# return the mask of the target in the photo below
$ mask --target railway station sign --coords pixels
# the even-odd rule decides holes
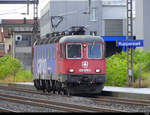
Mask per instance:
[[[143,40],[118,40],[117,42],[117,46],[120,47],[143,47],[144,45]]]

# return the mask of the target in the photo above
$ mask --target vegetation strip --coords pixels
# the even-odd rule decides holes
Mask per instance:
[[[25,70],[23,69],[23,65],[21,63],[18,59],[14,58],[13,57],[8,55],[9,56],[4,56],[0,58],[0,83],[6,83],[17,82],[21,82],[32,81],[32,74],[31,70]]]
[[[115,54],[110,57],[106,58],[106,79],[105,86],[116,86],[123,87],[128,86],[128,84],[126,74],[126,52],[123,52]],[[134,64],[133,69],[134,70],[133,73],[134,80],[132,86],[132,87],[141,87],[150,88],[150,50],[146,51],[147,50],[139,50],[135,49],[133,55],[134,59],[133,60]],[[139,75],[141,78],[141,85],[139,86]]]

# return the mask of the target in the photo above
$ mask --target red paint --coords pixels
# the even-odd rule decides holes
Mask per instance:
[[[105,74],[106,70],[105,69],[105,59],[88,59],[87,56],[87,47],[84,47],[85,43],[84,42],[84,46],[82,43],[82,49],[83,47],[82,54],[83,54],[81,59],[66,59],[60,58],[59,51],[59,44],[56,44],[56,53],[57,51],[56,60],[55,73],[60,74]],[[86,68],[82,67],[82,62],[84,61],[88,62],[88,67]],[[70,69],[74,69],[75,71],[73,73],[69,73],[68,70]],[[101,71],[100,73],[96,73],[96,69],[100,69]]]

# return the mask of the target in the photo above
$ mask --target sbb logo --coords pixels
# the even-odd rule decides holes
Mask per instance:
[[[88,68],[88,62],[86,61],[82,61],[81,65],[82,63],[82,68]]]

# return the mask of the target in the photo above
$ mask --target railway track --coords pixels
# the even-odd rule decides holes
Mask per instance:
[[[38,91],[34,89],[29,88],[31,89],[23,88],[19,88],[15,86],[10,86],[0,85],[0,89],[12,90],[15,91],[24,92],[38,94],[43,94],[47,95],[47,93],[43,93],[42,91]]]
[[[15,112],[15,113],[19,111],[15,111],[8,109],[0,107],[0,113],[3,112]]]
[[[72,112],[101,112],[101,111],[104,112],[123,112],[120,110],[110,110],[102,108],[94,108],[93,106],[93,108],[85,106],[70,104],[57,102],[52,101],[48,100],[31,99],[29,99],[26,97],[19,97],[20,99],[23,98],[23,100],[27,100],[36,102],[40,103],[51,104],[57,106],[62,107],[62,106],[67,108],[72,107],[70,110],[59,109],[58,107],[57,111],[58,109],[60,110]],[[128,99],[115,97],[105,96],[96,96],[95,98],[91,98],[87,97],[88,98],[91,100],[98,102],[106,102],[116,104],[123,104],[135,106],[147,106],[145,107],[149,106],[150,108],[150,100],[144,100]],[[9,87],[7,86],[0,86],[0,89],[13,90],[21,92],[23,92],[36,94],[45,95],[54,96],[57,94],[47,93],[43,93],[42,91],[38,91],[33,89],[30,89],[30,90],[26,88],[27,89],[22,88],[18,88],[14,86]],[[68,98],[70,97],[71,99],[71,96],[67,97],[69,96],[61,95]],[[77,109],[74,111],[73,108]]]
[[[0,100],[18,103],[31,105],[34,106],[42,107],[52,109],[59,110],[67,112],[122,112],[117,110],[113,110],[102,108],[91,107],[80,105],[72,104],[57,102],[48,100],[38,99],[21,96],[13,95],[4,94],[0,94]]]
[[[94,98],[90,98],[91,100],[98,101],[102,101],[116,103],[123,104],[127,104],[139,106],[150,106],[150,100],[143,100],[129,99],[115,97],[105,96],[97,96]],[[24,88],[18,88],[14,86],[8,86],[10,87],[6,86],[0,86],[1,89],[13,90],[18,91],[30,93],[45,95],[53,95],[55,94],[48,93],[44,93],[41,91],[33,90],[35,89],[29,89],[31,90]],[[72,96],[68,96],[62,95],[66,97],[70,97]]]
[[[150,106],[150,100],[141,100],[133,99],[129,99],[125,98],[127,99],[123,98],[114,97],[106,96],[98,96],[95,98],[90,98],[95,101],[99,101],[110,102],[120,104],[126,104],[138,106]]]

